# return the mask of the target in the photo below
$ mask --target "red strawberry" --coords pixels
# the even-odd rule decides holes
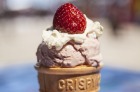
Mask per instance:
[[[76,7],[72,4],[71,3],[67,3],[59,7],[54,16],[53,23],[53,27],[56,29],[62,31],[60,32],[65,32],[71,34],[79,34],[83,33],[86,27],[86,20],[82,12]]]

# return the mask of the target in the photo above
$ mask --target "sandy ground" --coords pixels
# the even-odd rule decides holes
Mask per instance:
[[[38,44],[41,42],[42,38],[41,39],[42,30],[50,26],[51,26],[52,16],[48,16],[46,17],[20,17],[12,19],[1,19],[0,22],[0,67],[4,67],[13,65],[14,64],[32,63],[36,63],[36,58],[35,54]],[[112,33],[112,30],[109,24],[109,22],[104,19],[99,19],[99,20],[104,27],[104,33],[102,37],[100,38],[101,46],[101,50],[104,58],[103,63],[104,61],[105,66],[107,66],[125,69],[137,71],[140,71],[140,29],[139,25],[133,24],[127,24],[123,25],[121,29],[117,30],[119,31],[119,35],[115,37]]]

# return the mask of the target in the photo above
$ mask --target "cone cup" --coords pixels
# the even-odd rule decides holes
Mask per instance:
[[[100,74],[100,70],[102,67],[103,66],[95,67],[79,66],[78,67],[70,68],[50,68],[40,67],[35,69],[38,71],[38,80],[40,88],[39,87],[39,92],[98,92],[100,88],[100,80],[101,76]]]

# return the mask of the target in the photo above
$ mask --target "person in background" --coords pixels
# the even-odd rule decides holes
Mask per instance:
[[[108,13],[108,18],[111,23],[111,24],[113,31],[114,35],[118,35],[118,29],[122,27],[119,26],[122,25],[124,23],[130,22],[131,18],[131,9],[130,4],[131,6],[131,0],[127,0],[124,2],[121,0],[114,0],[114,2],[112,2],[108,8],[109,14]]]

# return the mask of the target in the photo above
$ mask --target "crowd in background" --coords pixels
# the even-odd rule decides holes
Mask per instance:
[[[121,25],[125,23],[136,23],[140,24],[140,0],[102,0],[0,0],[0,18],[12,18],[20,15],[25,16],[44,16],[48,15],[53,14],[60,5],[67,2],[71,2],[73,3],[89,17],[92,18],[103,18],[108,19],[112,27],[114,33],[116,34],[117,32],[116,30],[120,28],[120,24]]]
[[[67,3],[69,1],[73,2],[77,6],[86,14],[91,17],[105,17],[111,20],[112,21],[121,22],[136,22],[140,23],[140,0],[124,0],[126,1],[120,0],[78,0],[67,0]],[[57,9],[58,6],[66,2],[66,0],[52,0],[54,1],[46,0],[0,0],[0,17],[12,16],[21,15],[45,15],[49,14],[54,13],[55,9]]]

